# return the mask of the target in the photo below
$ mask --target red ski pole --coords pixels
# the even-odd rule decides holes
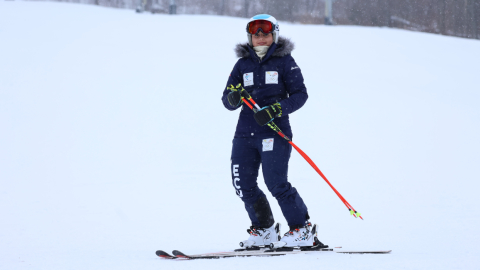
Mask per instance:
[[[363,221],[363,218],[360,213],[357,212],[346,200],[330,182],[316,165],[301,149],[292,142],[290,138],[287,137],[273,121],[272,121],[267,125],[283,138],[289,142],[297,151],[315,170],[326,182],[337,195],[340,199],[345,205],[348,209],[351,215],[355,217],[360,217]],[[256,112],[262,109],[259,106],[253,99],[247,91],[242,88],[241,90],[242,97],[242,101],[251,109]],[[232,85],[228,88],[237,90]],[[240,83],[237,88],[242,87]]]

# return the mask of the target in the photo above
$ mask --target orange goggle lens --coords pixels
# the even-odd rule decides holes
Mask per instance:
[[[267,34],[273,32],[273,26],[271,22],[264,20],[257,20],[250,23],[249,24],[247,28],[247,32],[251,34],[257,34],[260,30],[265,34]]]

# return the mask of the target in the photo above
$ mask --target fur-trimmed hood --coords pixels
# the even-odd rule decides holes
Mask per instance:
[[[273,52],[272,56],[281,57],[291,54],[295,47],[293,42],[288,38],[283,37],[279,36],[278,42],[276,45],[275,51]],[[241,58],[250,57],[250,53],[251,47],[249,49],[249,44],[247,43],[240,43],[235,46],[234,52],[235,51],[237,57]]]

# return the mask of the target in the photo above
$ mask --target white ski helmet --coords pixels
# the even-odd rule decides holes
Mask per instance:
[[[252,41],[252,35],[258,33],[258,31],[262,31],[265,34],[272,33],[273,35],[273,39],[275,43],[278,43],[279,33],[279,25],[277,21],[273,16],[266,14],[258,14],[260,15],[256,15],[250,19],[250,20],[247,24],[246,28],[248,40],[250,46],[253,46]],[[271,30],[269,31],[263,31],[265,30],[261,28],[255,29],[257,30],[253,33],[249,32],[250,24],[255,21],[267,21],[271,23]]]

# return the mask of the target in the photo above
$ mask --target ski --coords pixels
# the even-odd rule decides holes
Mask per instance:
[[[377,250],[375,251],[335,251],[336,253],[351,254],[387,254],[391,252],[393,250]]]
[[[187,255],[181,251],[175,250],[171,253],[178,258],[187,259],[215,259],[220,258],[235,257],[256,256],[257,254],[261,254],[267,250],[265,249],[260,249],[248,250],[240,249],[240,250],[224,252],[206,253],[191,255]]]
[[[246,257],[257,256],[261,257],[268,256],[281,256],[291,254],[308,254],[314,252],[318,252],[333,251],[333,249],[304,250],[298,249],[293,249],[289,250],[283,249],[272,250],[266,249],[261,249],[259,250],[248,250],[228,252],[210,253],[197,254],[193,255],[188,255],[180,251],[176,250],[172,251],[172,254],[176,257],[180,259],[215,259],[233,257]]]
[[[216,259],[234,257],[255,257],[280,256],[292,254],[310,254],[314,252],[332,252],[342,254],[389,254],[393,250],[342,250],[329,248],[315,249],[284,248],[272,250],[264,248],[259,249],[252,249],[248,250],[244,249],[239,249],[235,251],[220,252],[208,253],[203,253],[199,254],[189,255],[177,250],[172,251],[173,256],[163,251],[159,250],[156,253],[157,256],[164,259],[180,259],[184,260],[201,259]]]
[[[298,249],[290,250],[252,250],[238,251],[228,252],[206,253],[192,255],[188,255],[175,249],[172,253],[174,256],[168,254],[162,251],[158,252],[157,250],[157,256],[166,259],[189,259],[187,260],[196,259],[214,259],[234,257],[250,257],[255,256],[259,257],[274,256],[280,256],[292,254],[309,254],[313,252],[321,252],[332,251],[336,253],[343,254],[387,254],[391,252],[391,250],[368,250],[364,251],[360,250],[350,251],[342,251],[330,249],[310,250],[302,250]]]

